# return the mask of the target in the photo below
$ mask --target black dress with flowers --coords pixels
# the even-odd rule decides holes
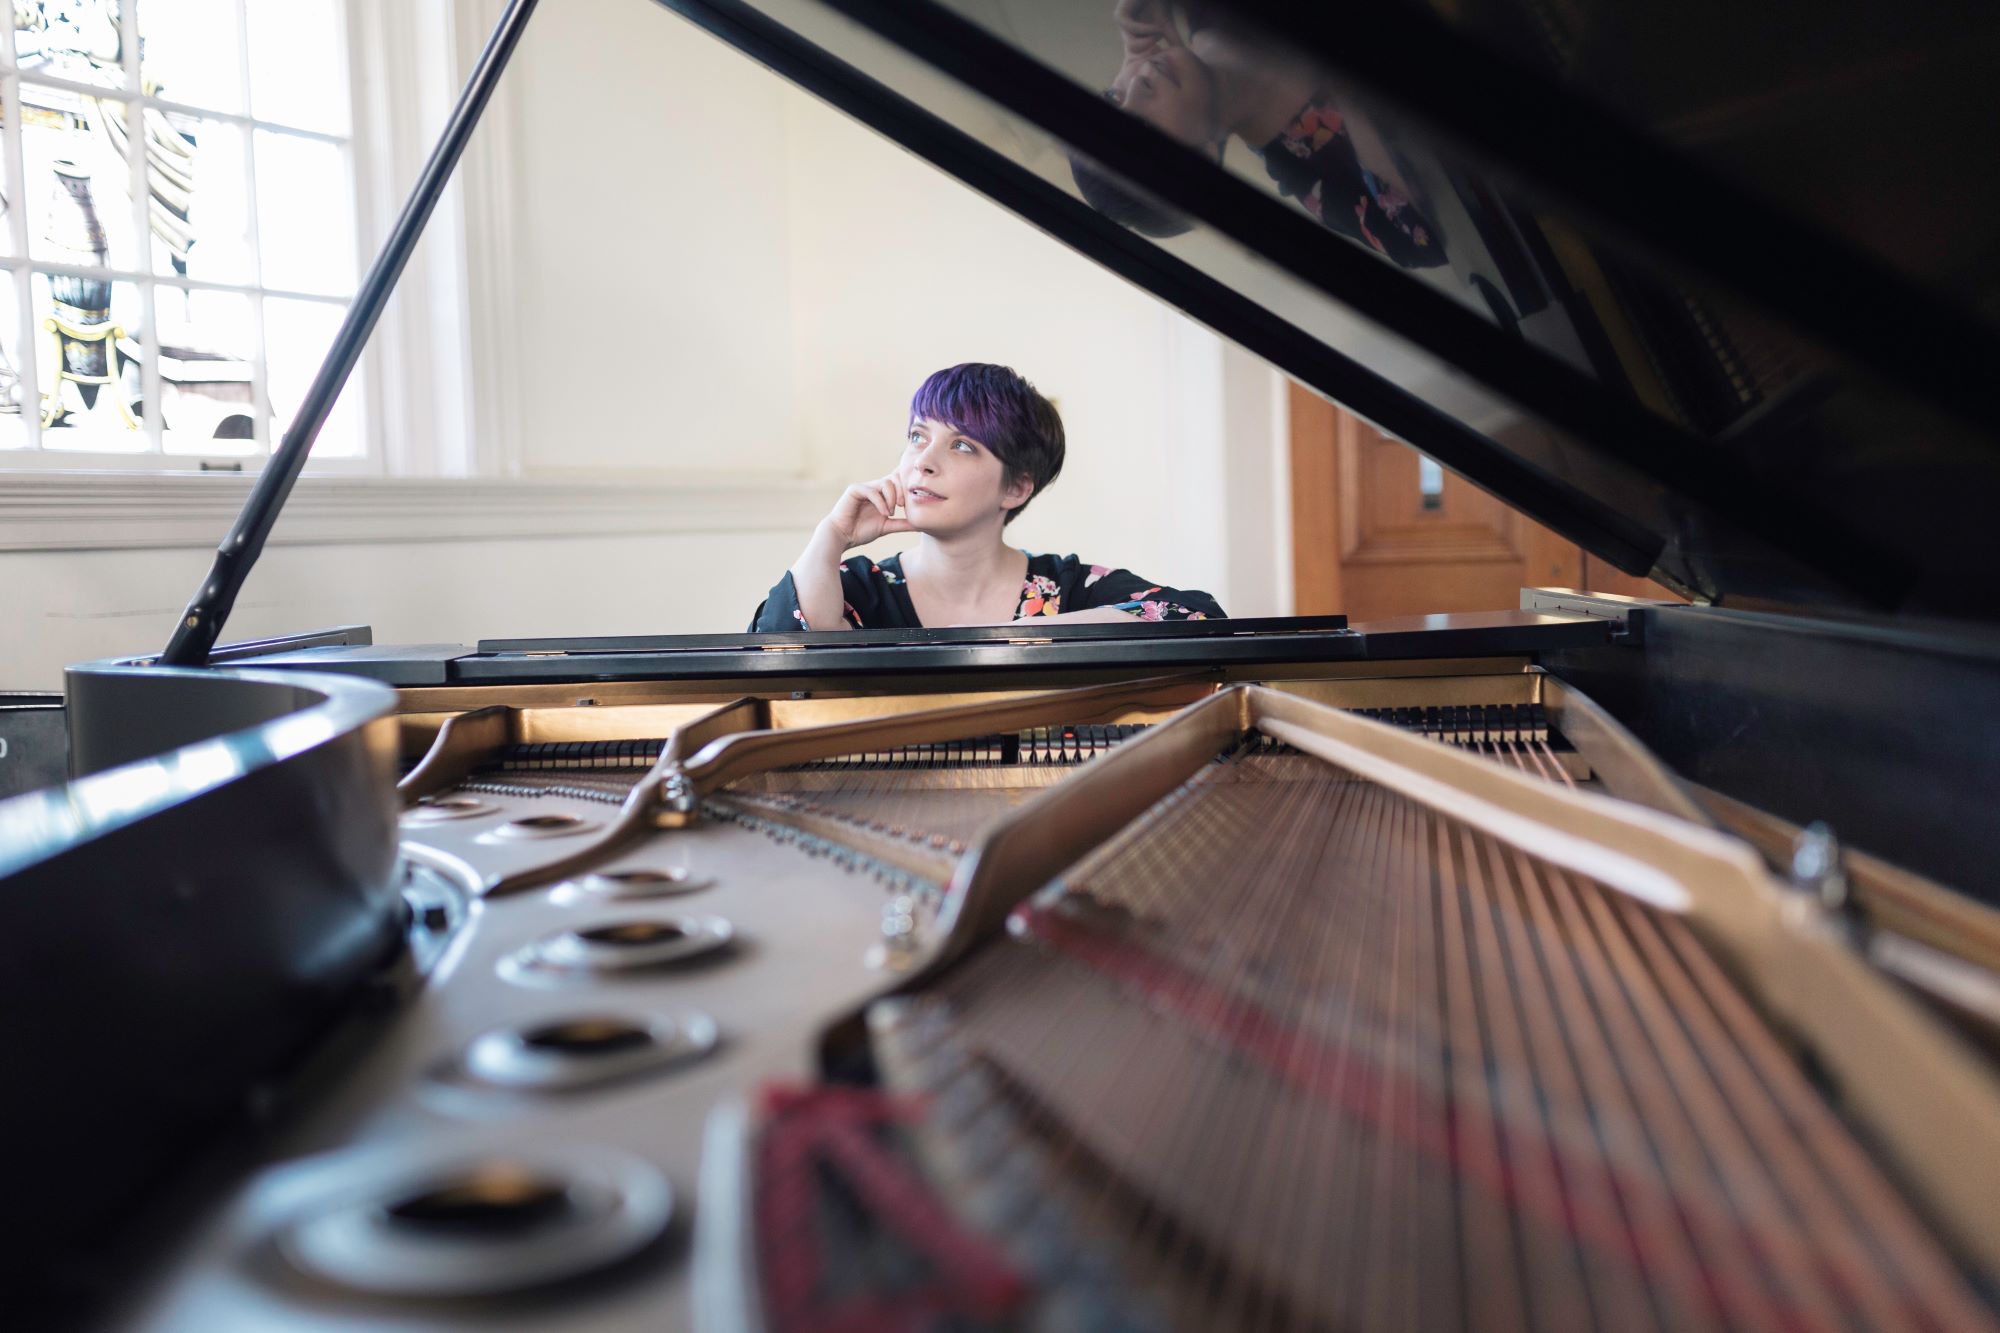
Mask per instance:
[[[1316,102],[1308,104],[1278,136],[1259,150],[1267,171],[1283,195],[1296,199],[1326,227],[1361,242],[1406,268],[1434,267],[1447,261],[1438,231],[1394,185],[1362,167],[1341,113],[1328,103]]]
[[[1030,554],[1015,618],[1042,616],[1109,607],[1126,612],[1136,620],[1153,621],[1223,618],[1226,614],[1209,594],[1155,585],[1123,569],[1084,564],[1076,557]],[[841,572],[845,623],[852,628],[922,628],[896,555],[877,562],[858,555],[843,562]],[[798,601],[792,576],[788,570],[756,611],[750,629],[753,633],[810,629]]]

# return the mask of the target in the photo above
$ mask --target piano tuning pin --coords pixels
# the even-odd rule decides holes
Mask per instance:
[[[976,1115],[985,1110],[994,1101],[995,1089],[990,1078],[977,1066],[968,1063],[961,1075],[939,1089],[933,1097],[931,1122],[936,1128],[954,1133],[967,1127]]]
[[[1009,1155],[1002,1159],[990,1178],[1003,1189],[1019,1198],[1020,1206],[1016,1216],[1016,1226],[1028,1222],[1038,1213],[1048,1193],[1046,1174],[1037,1155],[1024,1152]]]
[[[1790,868],[1790,878],[1796,887],[1815,896],[1828,908],[1837,910],[1846,906],[1849,898],[1849,888],[1842,861],[1842,849],[1830,825],[1823,821],[1816,821],[1798,833],[1793,845]]]
[[[1021,1225],[1020,1256],[1033,1271],[1059,1276],[1070,1267],[1078,1243],[1066,1209],[1052,1197],[1044,1197]]]
[[[939,1044],[936,1050],[911,1068],[911,1080],[916,1091],[927,1093],[934,1093],[954,1080],[970,1063],[963,1050],[954,1043]]]
[[[1011,1116],[1001,1107],[993,1106],[985,1109],[959,1136],[956,1144],[963,1167],[970,1175],[981,1176],[992,1174],[1011,1155],[1020,1150],[1020,1139],[1014,1129]]]
[[[874,1002],[867,1007],[864,1013],[864,1019],[871,1034],[880,1035],[900,1034],[911,1027],[919,1015],[917,1006],[907,999],[893,997]]]

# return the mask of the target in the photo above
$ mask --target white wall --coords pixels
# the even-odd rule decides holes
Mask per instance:
[[[521,471],[535,475],[711,472],[797,475],[807,463],[794,431],[792,312],[795,298],[788,234],[797,193],[784,178],[787,99],[776,77],[657,6],[625,0],[567,0],[536,15],[510,72],[514,209],[506,239],[514,254],[516,319],[506,331],[527,381],[520,388]]]
[[[1009,531],[1019,545],[1126,565],[1155,580],[1211,590],[1234,615],[1286,612],[1281,399],[1271,370],[657,7],[628,0],[569,0],[537,14],[504,92],[513,208],[483,224],[512,258],[474,300],[505,291],[511,318],[474,320],[475,367],[516,366],[478,385],[486,432],[511,436],[505,467],[522,477],[689,486],[770,484],[777,513],[726,534],[570,535],[427,542],[417,522],[408,541],[329,546],[274,543],[245,590],[226,637],[243,638],[345,622],[373,624],[378,642],[448,642],[500,636],[736,630],[808,536],[798,487],[832,498],[847,481],[886,470],[898,450],[908,397],[927,372],[966,359],[1011,363],[1059,402],[1071,446],[1063,479]],[[158,648],[210,558],[208,549],[9,552],[0,509],[0,688],[55,686],[64,663]]]

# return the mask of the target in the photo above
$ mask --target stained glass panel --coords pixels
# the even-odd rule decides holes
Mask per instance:
[[[162,441],[166,453],[211,456],[249,455],[260,451],[254,436],[254,359],[257,347],[250,299],[241,295],[209,291],[189,291],[162,286],[155,289],[155,314],[161,334],[159,352]]]
[[[144,0],[138,11],[141,36],[141,77],[147,93],[168,101],[225,112],[240,113],[245,110],[243,72],[236,0]]]
[[[0,138],[21,155],[24,189],[0,200],[0,262],[60,270],[0,275],[0,449],[24,448],[41,419],[44,448],[111,453],[165,452],[181,456],[256,455],[289,423],[337,327],[357,276],[344,0],[18,0],[12,6],[19,71],[0,77]],[[361,385],[357,374],[320,435],[317,456],[349,459],[365,454]],[[207,289],[205,284],[324,295],[327,301],[270,298]],[[122,279],[125,273],[147,273],[176,286]],[[138,87],[125,75],[127,55],[137,57]]]
[[[25,361],[20,344],[20,326],[15,273],[0,270],[0,451],[25,447],[28,435],[24,406],[31,399],[22,378],[25,373]]]
[[[155,111],[149,111],[148,170],[153,272],[248,285],[257,278],[250,237],[245,131],[235,124]]]
[[[31,258],[67,265],[131,269],[136,267],[129,167],[124,153],[127,130],[134,118],[131,103],[100,99],[23,81],[20,87],[23,121],[22,138]]]
[[[123,61],[121,0],[14,0],[13,8],[17,60],[24,72],[109,87],[128,87]]]
[[[345,39],[339,0],[247,0],[251,111],[257,119],[333,134],[346,134],[350,125],[344,63]]]
[[[355,284],[355,245],[345,151],[338,144],[260,129],[255,134],[256,184],[263,285],[277,289],[311,293],[346,294]]]
[[[34,317],[44,448],[118,452],[144,452],[149,443],[142,425],[141,378],[143,332],[140,296],[134,283],[36,273],[32,277]]]
[[[342,303],[267,298],[264,304],[266,352],[273,419],[270,436],[274,449],[291,424],[346,312]],[[363,455],[363,406],[366,389],[363,372],[358,368],[349,378],[314,447],[314,458],[351,458]]]

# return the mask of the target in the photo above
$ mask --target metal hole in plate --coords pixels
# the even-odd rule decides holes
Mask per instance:
[[[471,797],[426,798],[401,814],[403,822],[421,824],[476,817],[495,813],[497,806]]]
[[[494,1087],[517,1090],[567,1090],[662,1070],[708,1054],[717,1045],[718,1033],[713,1019],[698,1011],[640,1019],[614,1015],[588,1014],[523,1028],[503,1029],[482,1035],[466,1050],[462,1073],[474,1081]]]
[[[618,1019],[592,1017],[541,1025],[521,1031],[518,1038],[521,1045],[535,1050],[580,1056],[591,1056],[649,1046],[653,1037],[646,1028]]]
[[[596,829],[597,824],[576,815],[551,813],[524,817],[510,821],[484,836],[490,839],[523,840],[569,836]]]
[[[328,1160],[317,1168],[325,1183],[276,1235],[279,1250],[293,1266],[310,1275],[359,1291],[393,1296],[446,1297],[495,1294],[535,1287],[599,1269],[628,1256],[660,1234],[672,1213],[672,1192],[654,1164],[613,1150],[573,1145],[558,1149],[538,1145],[454,1162],[426,1162],[407,1153],[353,1155]]]
[[[677,868],[641,868],[625,870],[597,872],[557,885],[551,893],[551,901],[566,905],[596,900],[635,900],[676,896],[711,888],[714,881]]]
[[[514,1234],[562,1220],[572,1208],[569,1184],[525,1171],[516,1164],[503,1162],[388,1203],[383,1210],[392,1223],[438,1233],[448,1232],[464,1236]]]
[[[688,937],[688,930],[679,921],[631,921],[574,931],[574,936],[593,946],[609,946],[621,948],[646,947],[669,941],[677,942]]]
[[[721,917],[644,918],[603,923],[549,935],[518,951],[502,963],[502,974],[516,980],[527,980],[539,975],[629,971],[684,962],[726,948],[733,940],[733,926]]]

